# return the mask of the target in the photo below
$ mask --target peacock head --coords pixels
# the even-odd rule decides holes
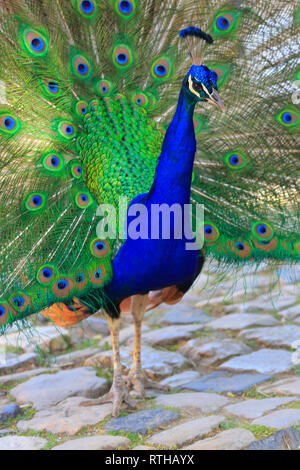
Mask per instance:
[[[207,67],[203,65],[193,65],[186,76],[183,82],[183,91],[186,96],[191,100],[195,102],[204,102],[206,101],[218,107],[223,112],[225,108],[218,92],[217,83],[218,77],[216,73]]]

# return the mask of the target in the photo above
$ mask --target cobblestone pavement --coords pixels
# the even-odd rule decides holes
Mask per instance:
[[[255,272],[228,272],[222,277],[211,265],[203,274],[181,303],[171,307],[164,305],[146,315],[143,328],[143,365],[148,376],[171,386],[171,392],[161,394],[149,389],[145,400],[137,400],[138,408],[130,411],[124,408],[120,418],[111,419],[111,404],[96,405],[88,408],[78,407],[84,396],[92,399],[103,395],[111,386],[111,345],[107,325],[103,318],[95,316],[72,328],[59,330],[39,317],[34,321],[34,334],[25,329],[21,334],[16,326],[0,339],[0,450],[7,449],[181,449],[201,450],[208,449],[297,449],[300,445],[300,274],[296,269],[292,273],[287,267],[272,273],[263,267]],[[125,374],[131,368],[133,331],[131,316],[122,318],[121,343],[121,357]]]

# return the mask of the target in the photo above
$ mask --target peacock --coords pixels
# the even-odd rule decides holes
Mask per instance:
[[[101,310],[106,315],[112,338],[114,376],[112,388],[99,402],[113,401],[113,416],[118,416],[124,401],[130,408],[136,405],[128,391],[133,388],[138,396],[144,396],[146,386],[154,386],[143,373],[141,361],[141,327],[145,311],[164,302],[170,304],[178,302],[194,283],[207,259],[215,259],[220,267],[244,264],[298,262],[300,257],[299,214],[299,79],[299,34],[300,12],[293,1],[265,0],[0,0],[0,71],[0,214],[1,266],[0,323],[2,335],[12,323],[39,312],[58,325],[72,325]],[[124,381],[120,360],[119,339],[120,313],[126,309],[131,311],[135,327],[133,367]],[[152,220],[153,209],[170,207],[169,237],[164,234],[165,215]],[[192,210],[178,222],[171,208],[182,210],[191,206],[203,208],[204,216],[198,218]],[[126,232],[130,225],[135,227],[132,237]]]

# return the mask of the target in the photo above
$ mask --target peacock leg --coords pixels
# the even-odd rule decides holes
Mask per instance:
[[[113,402],[113,410],[112,415],[115,417],[119,416],[123,400],[130,408],[136,408],[136,402],[130,398],[128,388],[124,382],[122,375],[122,369],[120,357],[119,337],[120,319],[112,318],[108,315],[106,315],[109,328],[111,333],[113,354],[113,363],[114,375],[112,387],[109,392],[102,397],[96,400],[86,401],[80,403],[80,406],[92,406],[109,402]]]
[[[134,318],[135,334],[134,342],[133,361],[133,367],[125,379],[129,387],[130,384],[139,397],[144,398],[145,396],[145,388],[150,388],[164,391],[169,390],[169,387],[160,384],[152,381],[146,376],[142,368],[141,359],[141,330],[147,302],[147,295],[136,295],[132,297],[131,312]]]

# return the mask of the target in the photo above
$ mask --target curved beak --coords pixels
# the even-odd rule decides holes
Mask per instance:
[[[216,106],[223,112],[225,111],[225,107],[223,103],[217,90],[213,89],[212,93],[210,95],[209,93],[209,98],[206,98],[207,101]]]

